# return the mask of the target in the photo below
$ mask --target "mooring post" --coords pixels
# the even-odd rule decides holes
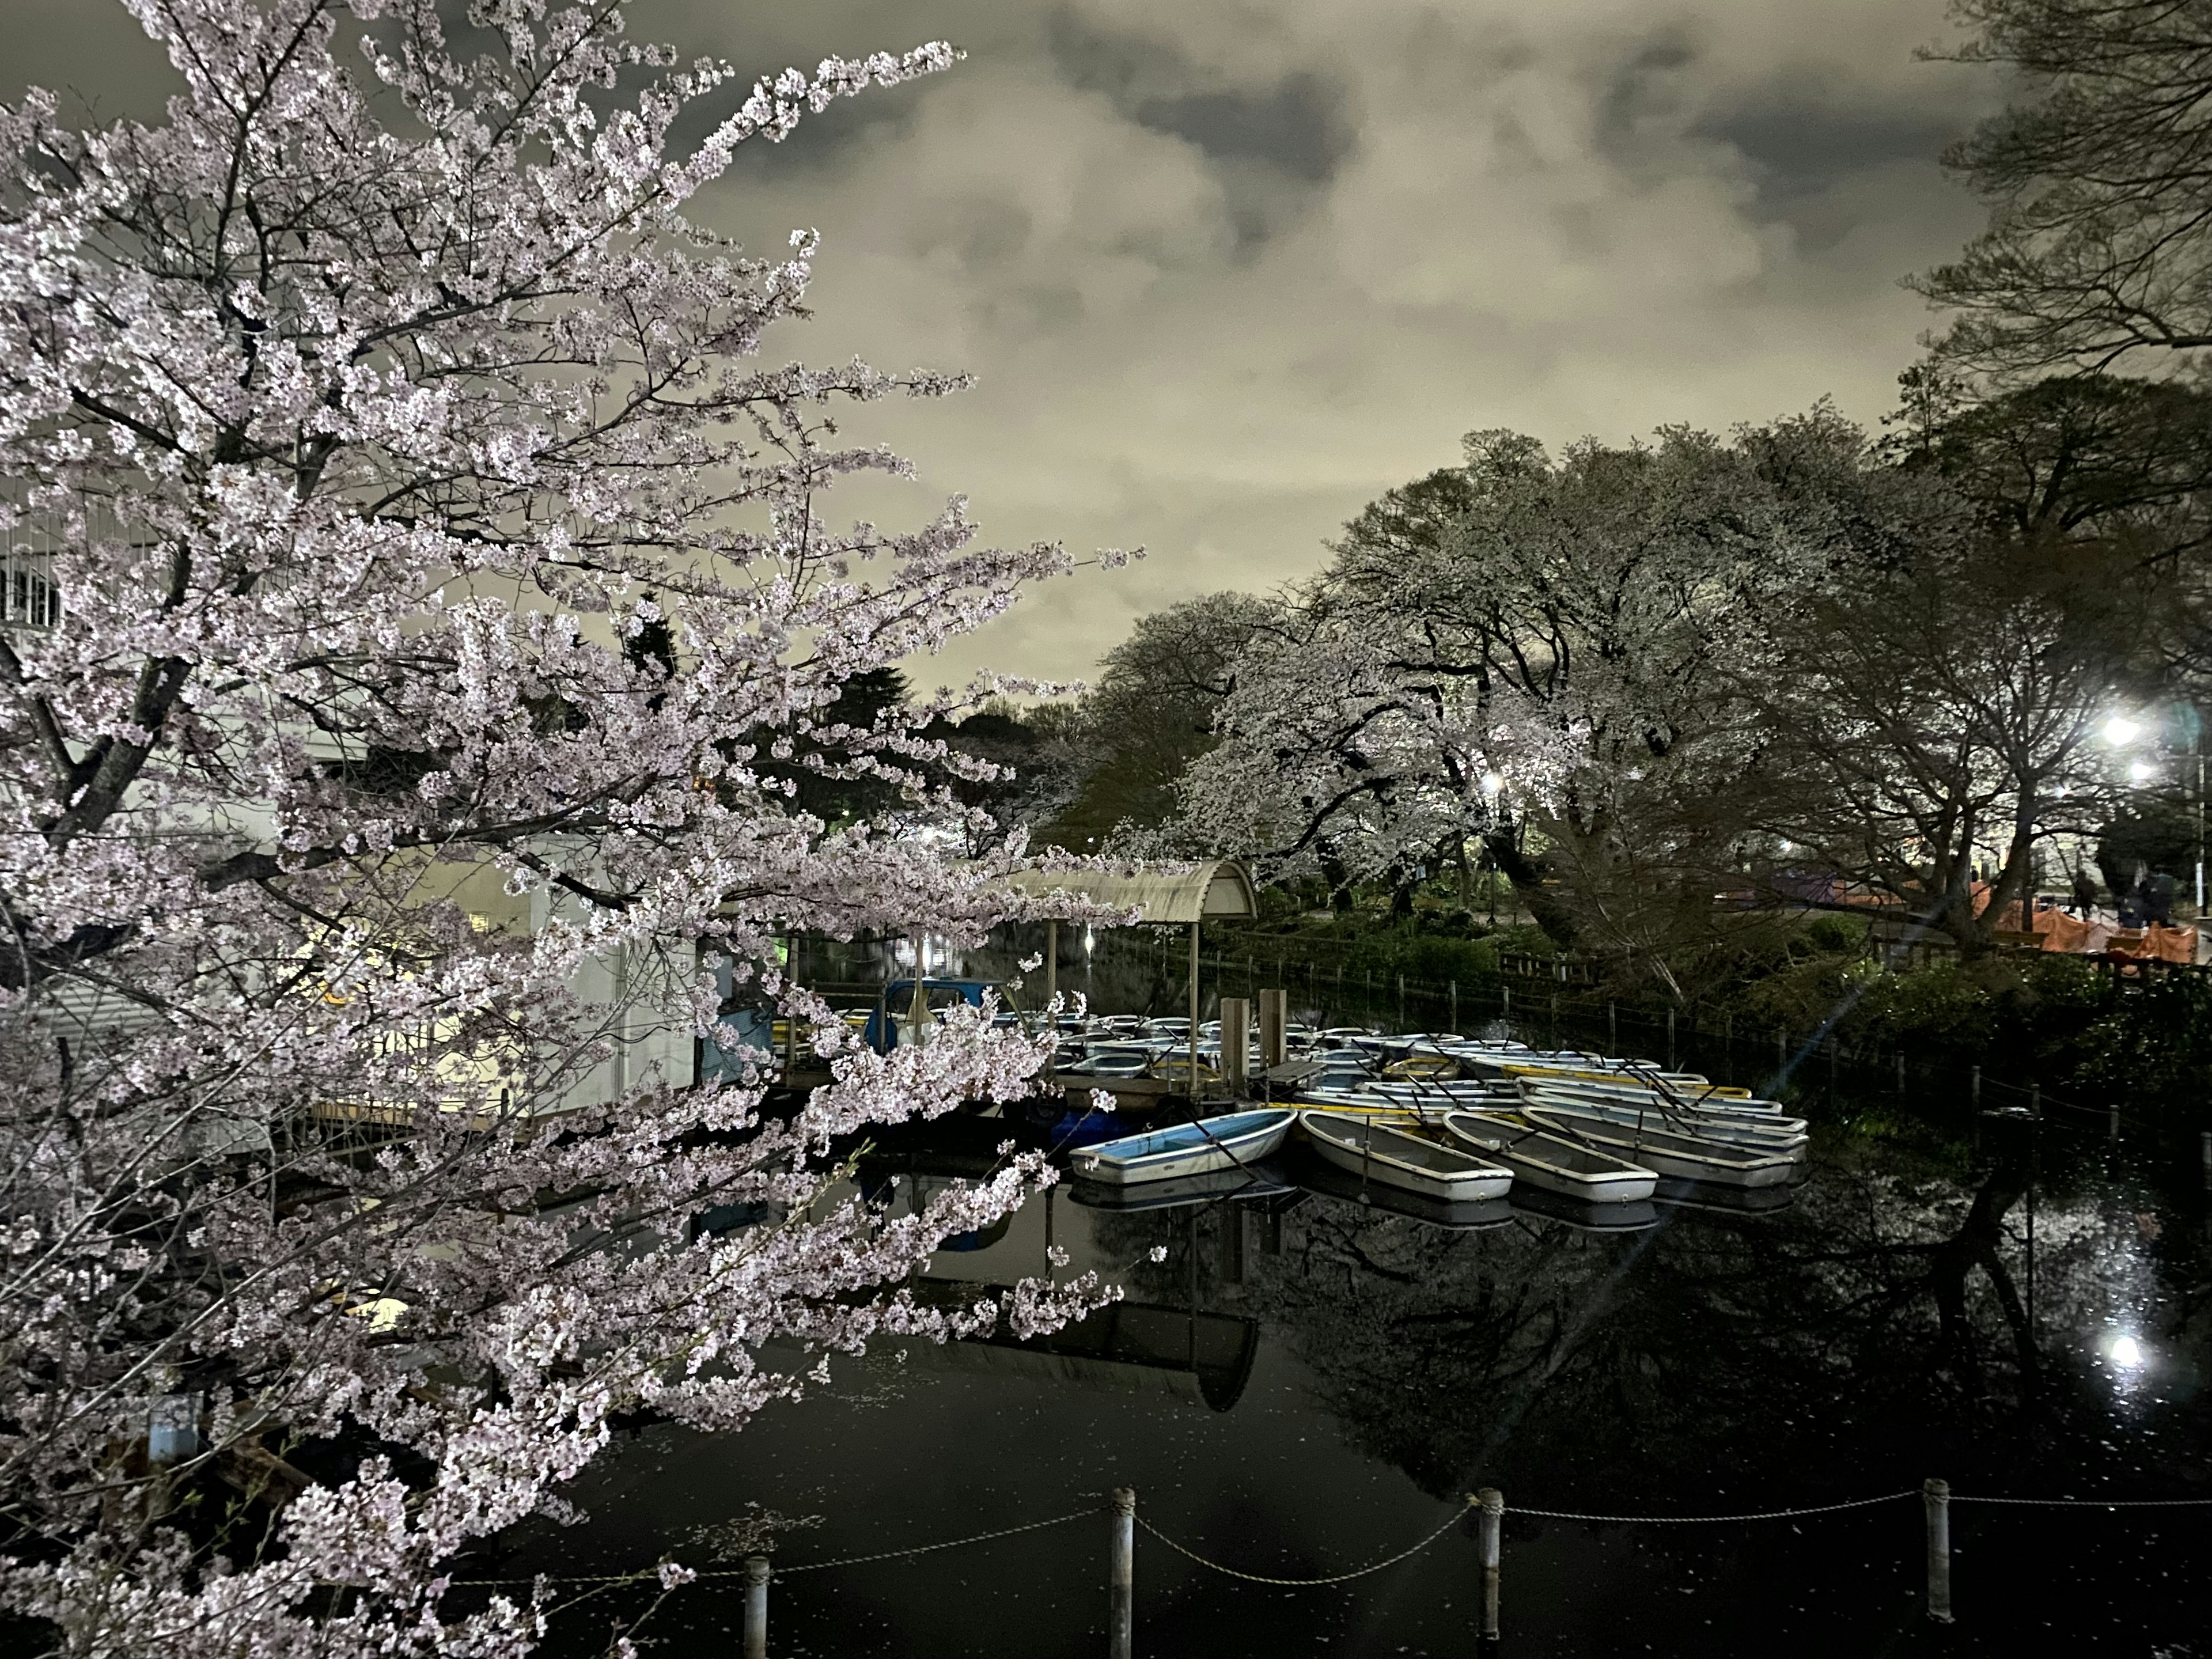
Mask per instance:
[[[1511,1013],[1511,989],[1510,985],[1502,986],[1502,1017],[1510,1020]]]
[[[1249,1092],[1249,1059],[1252,1004],[1249,999],[1240,997],[1224,997],[1219,1000],[1219,1074],[1231,1099],[1243,1100]]]
[[[1976,1064],[1971,1069],[1971,1102],[1976,1108],[1979,1108],[1982,1094],[1982,1080],[1981,1067]]]
[[[1676,1012],[1671,1007],[1667,1012],[1667,1036],[1668,1060],[1670,1069],[1676,1062]]]
[[[1486,1644],[1496,1643],[1499,1635],[1499,1616],[1502,1516],[1504,1507],[1502,1493],[1495,1488],[1483,1488],[1477,1492],[1479,1542],[1482,1574],[1482,1601],[1480,1637]]]
[[[1613,1000],[1608,1000],[1607,1006],[1608,1038],[1609,1052],[1618,1054],[1617,1006]]]
[[[1933,1621],[1946,1624],[1954,1623],[1950,1582],[1950,1552],[1948,1516],[1949,1491],[1947,1481],[1931,1477],[1924,1481],[1923,1492],[1926,1521],[1927,1562],[1927,1615]]]
[[[2041,1113],[2040,1102],[2040,1085],[2039,1079],[2032,1082],[2030,1089],[2030,1111],[2032,1116],[2039,1117]]]
[[[770,1577],[770,1563],[766,1557],[752,1556],[745,1559],[745,1593],[744,1619],[744,1659],[767,1659],[768,1588]]]
[[[2212,1131],[2206,1131],[2201,1134],[2201,1153],[2204,1188],[2209,1192],[2212,1192]]]
[[[1458,990],[1456,980],[1452,978],[1449,981],[1449,1029],[1455,1032],[1458,1032],[1460,1026]]]
[[[1117,1488],[1112,1492],[1112,1536],[1109,1572],[1109,1659],[1132,1659],[1133,1611],[1133,1531],[1136,1495],[1133,1488]]]

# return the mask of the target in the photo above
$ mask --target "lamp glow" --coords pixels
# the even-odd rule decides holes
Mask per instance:
[[[2103,734],[2107,741],[2115,746],[2123,747],[2133,743],[2141,733],[2142,728],[2138,722],[2124,715],[2114,715],[2108,720],[2103,729]]]
[[[2136,1370],[2143,1364],[2145,1357],[2141,1343],[2133,1334],[2124,1334],[2114,1338],[2108,1351],[2110,1358],[2114,1365],[2124,1370]]]
[[[1485,795],[1494,796],[1503,789],[1504,781],[1502,775],[1495,771],[1487,771],[1481,776],[1480,787]]]
[[[2155,775],[2155,768],[2151,762],[2139,760],[2130,763],[2129,774],[2130,781],[2137,784],[2142,784],[2150,780]]]

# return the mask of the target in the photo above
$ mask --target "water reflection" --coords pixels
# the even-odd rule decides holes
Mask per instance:
[[[613,1456],[578,1496],[595,1514],[590,1528],[518,1541],[514,1568],[586,1572],[632,1565],[750,1500],[826,1516],[806,1553],[826,1558],[1020,1522],[1120,1483],[1257,1570],[1297,1559],[1326,1571],[1433,1525],[1437,1504],[1486,1484],[1526,1507],[1656,1513],[1830,1501],[1947,1476],[1960,1492],[2164,1497],[2212,1491],[2212,1399],[2201,1389],[2212,1335],[2203,1197],[2098,1146],[2077,1153],[2045,1129],[1963,1120],[1952,1133],[1872,1109],[1816,1130],[1812,1180],[1770,1212],[1677,1194],[1624,1231],[1522,1206],[1435,1206],[1297,1160],[1163,1191],[1065,1188],[933,1263],[933,1294],[969,1298],[1068,1257],[1066,1272],[1104,1269],[1128,1288],[1123,1304],[1055,1337],[873,1355],[823,1394],[726,1440],[685,1439],[663,1465]],[[1912,1540],[1877,1513],[1861,1534],[1707,1536],[1663,1528],[1624,1535],[1600,1572],[1587,1532],[1519,1519],[1508,1533],[1522,1626],[1597,1652],[1619,1644],[1765,1651],[1795,1614],[1808,1640],[1883,1645],[1911,1612]],[[1091,1653],[1101,1605],[1091,1542],[963,1563],[961,1596],[947,1601],[921,1573],[815,1589],[777,1614],[814,1654],[975,1651],[996,1620],[1018,1619],[1031,1651]],[[2026,1605],[1996,1582],[2060,1574],[2131,1634],[2187,1628],[2188,1577],[2168,1547],[2190,1530],[2132,1531],[2087,1559],[2030,1511],[1963,1511],[1962,1591],[1986,1622]],[[1162,1651],[1317,1651],[1315,1602],[1251,1598],[1152,1553],[1139,1592]],[[1407,1570],[1345,1636],[1342,1651],[1460,1650],[1464,1553]],[[949,1121],[863,1161],[858,1178],[877,1201],[903,1206],[930,1183],[988,1164],[1005,1126]],[[1978,1585],[1974,1540],[2015,1527]],[[876,1620],[863,1637],[844,1621],[856,1594]],[[1729,1598],[1682,1595],[1735,1573]],[[860,1409],[892,1387],[896,1409]]]

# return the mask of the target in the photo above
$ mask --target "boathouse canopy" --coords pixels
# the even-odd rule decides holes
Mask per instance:
[[[1255,891],[1248,873],[1234,860],[1204,862],[1185,872],[1144,870],[1132,875],[1079,870],[1054,872],[1032,871],[1016,873],[1011,883],[1019,890],[1032,895],[1066,892],[1103,905],[1140,911],[1139,921],[1148,924],[1195,923],[1205,921],[1255,917],[1257,910]]]

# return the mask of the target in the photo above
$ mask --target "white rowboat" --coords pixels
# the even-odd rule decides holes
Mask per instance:
[[[1787,1185],[1798,1173],[1798,1162],[1788,1154],[1671,1131],[1656,1120],[1642,1127],[1531,1106],[1525,1115],[1530,1122],[1555,1130],[1579,1142],[1648,1168],[1663,1176],[1742,1188]]]
[[[1308,1112],[1301,1114],[1300,1127],[1322,1159],[1370,1182],[1452,1203],[1474,1202],[1504,1196],[1514,1179],[1513,1170],[1475,1156],[1462,1146],[1443,1144],[1389,1124],[1339,1113]]]
[[[1511,1169],[1517,1182],[1580,1202],[1593,1204],[1630,1203],[1650,1199],[1657,1187],[1656,1171],[1545,1128],[1509,1117],[1455,1110],[1443,1115],[1443,1127],[1456,1139]]]
[[[1248,1165],[1279,1150],[1298,1115],[1280,1108],[1231,1114],[1104,1142],[1079,1152],[1071,1160],[1077,1172],[1091,1181],[1115,1185],[1181,1178]]]
[[[1702,1108],[1668,1110],[1650,1101],[1640,1103],[1605,1099],[1547,1090],[1523,1090],[1525,1109],[1562,1113],[1607,1123],[1663,1129],[1801,1158],[1809,1145],[1809,1137],[1802,1120],[1782,1118],[1760,1121],[1746,1115],[1710,1111]]]

